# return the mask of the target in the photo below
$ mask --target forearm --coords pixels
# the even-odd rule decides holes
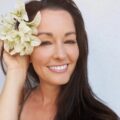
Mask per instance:
[[[21,97],[24,84],[24,81],[26,80],[22,80],[26,78],[25,77],[21,77],[21,75],[16,75],[16,77],[12,75],[10,74],[12,73],[7,73],[6,80],[1,94],[0,101],[0,120],[18,120],[19,107],[20,99]]]

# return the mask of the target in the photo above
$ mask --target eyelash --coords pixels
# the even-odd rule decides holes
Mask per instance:
[[[53,44],[49,41],[42,41],[40,45],[41,46],[50,45]],[[74,40],[67,40],[63,43],[68,44],[75,44],[77,42]]]
[[[48,41],[42,41],[40,45],[43,46],[47,45],[51,45],[52,43]]]
[[[65,43],[70,44],[75,44],[77,42],[74,40],[66,40]]]

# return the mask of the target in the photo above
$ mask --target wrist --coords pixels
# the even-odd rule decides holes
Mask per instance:
[[[19,89],[20,87],[20,89],[24,87],[25,79],[26,81],[26,72],[25,72],[22,70],[10,70],[12,71],[7,71],[6,79],[6,83],[10,86],[15,88],[16,86],[16,90],[18,88]]]
[[[7,72],[7,76],[11,76],[17,78],[15,77],[19,78],[17,77],[21,78],[24,78],[25,80],[27,73],[27,71],[21,68],[22,69],[9,69],[8,67]]]

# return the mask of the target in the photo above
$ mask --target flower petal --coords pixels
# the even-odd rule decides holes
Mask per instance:
[[[17,9],[15,11],[11,12],[11,15],[19,21],[22,19],[23,20],[28,21],[27,11],[26,13],[26,11],[24,2],[21,0],[17,0],[17,5],[18,3]]]
[[[21,0],[19,0],[19,8],[14,11],[10,13],[5,16],[1,16],[0,19],[0,39],[4,40],[4,49],[9,53],[12,55],[19,53],[21,55],[30,55],[32,52],[35,46],[37,46],[41,44],[41,40],[36,36],[38,32],[38,28],[37,27],[39,26],[41,19],[41,15],[39,11],[31,22],[29,22],[26,10],[25,11],[25,6],[24,2],[21,2]]]
[[[37,46],[41,44],[41,42],[39,38],[34,36],[32,36],[31,39],[32,39],[31,42],[31,46]]]
[[[23,33],[27,33],[32,30],[29,28],[31,27],[27,26],[27,24],[23,21],[21,21],[19,25],[19,31],[22,31]]]
[[[31,27],[37,27],[40,23],[41,19],[41,15],[39,11],[34,18],[33,21],[26,23]]]

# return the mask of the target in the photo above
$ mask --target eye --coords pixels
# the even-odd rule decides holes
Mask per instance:
[[[76,40],[67,40],[63,43],[70,44],[76,44]]]
[[[45,46],[53,44],[49,41],[42,41],[40,45],[41,46]]]

